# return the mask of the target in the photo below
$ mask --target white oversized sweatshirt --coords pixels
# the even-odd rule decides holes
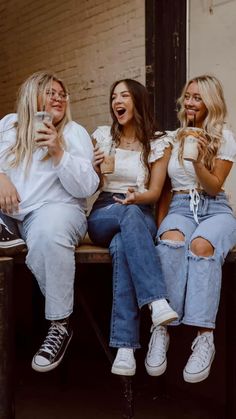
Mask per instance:
[[[86,130],[80,125],[73,121],[67,123],[63,132],[66,148],[59,164],[54,166],[51,158],[44,161],[41,160],[47,152],[46,147],[39,147],[34,151],[31,165],[26,174],[25,167],[25,160],[17,168],[10,168],[6,158],[6,150],[11,146],[15,144],[16,138],[16,131],[15,124],[17,121],[17,114],[8,114],[0,122],[0,172],[5,173],[16,187],[21,199],[19,211],[10,215],[17,220],[23,220],[25,216],[33,210],[38,208],[46,203],[55,203],[59,202],[68,203],[79,206],[82,212],[86,207],[86,198],[92,195],[96,190],[99,183],[99,179],[92,165],[93,149],[91,140]]]

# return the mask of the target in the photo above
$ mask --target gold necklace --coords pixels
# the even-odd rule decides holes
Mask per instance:
[[[121,144],[121,148],[123,148],[132,151],[138,151],[140,148],[140,143],[138,139],[136,138],[129,138],[123,137],[122,140]]]

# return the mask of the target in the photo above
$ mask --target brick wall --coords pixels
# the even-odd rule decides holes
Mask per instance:
[[[1,90],[0,101],[0,117],[14,110],[15,97],[19,86],[26,77],[35,71],[46,68],[53,70],[68,83],[71,96],[73,118],[81,123],[91,132],[97,125],[109,123],[109,115],[108,98],[110,84],[117,79],[123,77],[131,77],[145,83],[145,0],[139,0],[35,0],[0,0],[0,75]]]

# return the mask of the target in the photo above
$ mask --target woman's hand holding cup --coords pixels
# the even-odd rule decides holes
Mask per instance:
[[[93,167],[96,172],[100,175],[101,173],[100,166],[102,162],[104,159],[104,153],[100,148],[98,144],[97,145],[96,140],[93,140],[94,149],[93,152]]]
[[[189,127],[184,130],[185,137],[184,142],[183,155],[183,159],[186,160],[194,162],[200,161],[205,153],[206,148],[208,143],[204,135],[204,130],[200,128],[193,127]]]

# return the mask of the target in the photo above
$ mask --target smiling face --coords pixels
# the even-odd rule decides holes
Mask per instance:
[[[133,100],[127,86],[125,82],[119,82],[115,87],[111,96],[111,106],[114,114],[117,120],[120,125],[126,126],[132,123],[133,122],[134,114],[134,105]]]
[[[53,121],[52,121],[55,126],[62,120],[65,114],[67,104],[67,100],[66,93],[60,83],[54,80],[46,89],[45,98],[44,100],[44,95],[39,94],[38,99],[38,110],[42,111],[43,110],[50,113],[53,117]],[[45,106],[43,105],[45,101]]]
[[[207,113],[207,109],[203,101],[199,92],[198,82],[194,81],[193,82],[189,84],[185,93],[184,100],[184,106],[186,115],[188,122],[194,123],[195,120],[195,123],[196,127],[201,127],[205,118],[206,118]]]

